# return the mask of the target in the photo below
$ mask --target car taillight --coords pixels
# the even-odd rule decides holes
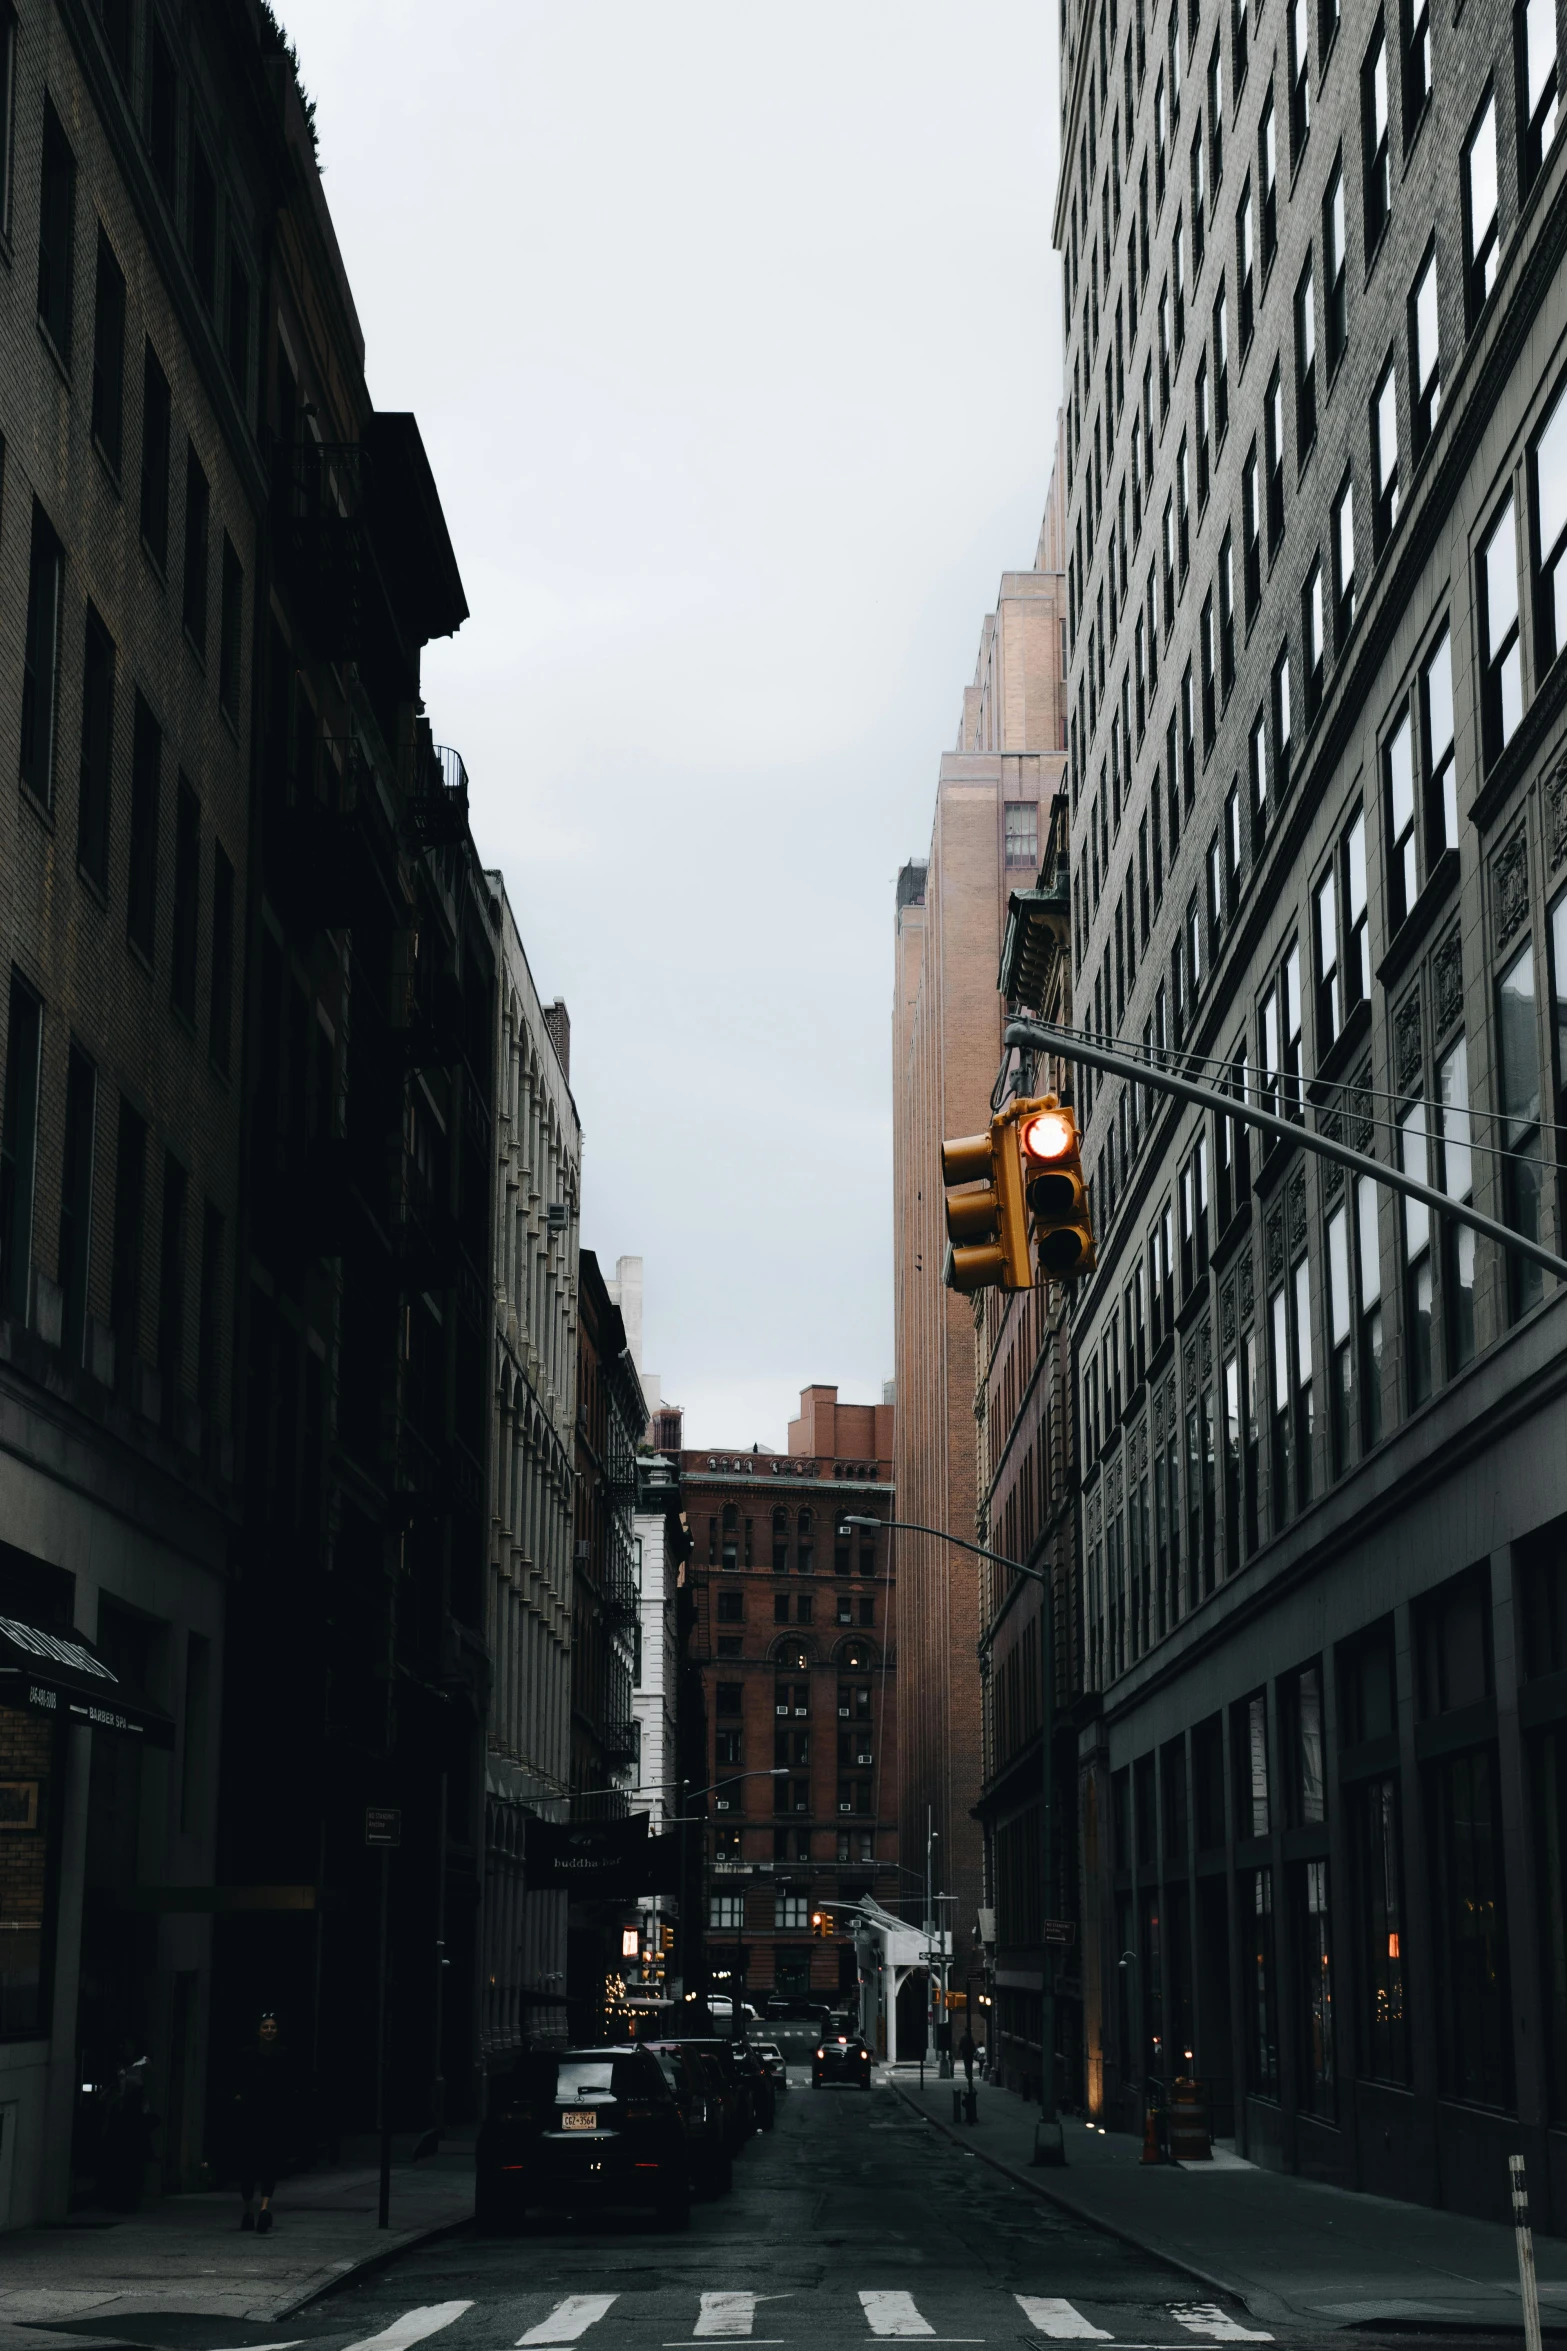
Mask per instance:
[[[819,2047],[816,2052],[817,2059],[824,2058],[825,2054],[825,2047]]]
[[[624,2116],[626,2120],[647,2120],[653,2118],[654,2110],[650,2105],[627,2105],[624,2109]]]

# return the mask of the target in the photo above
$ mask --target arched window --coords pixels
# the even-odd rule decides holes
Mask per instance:
[[[788,1565],[788,1515],[785,1507],[777,1506],[772,1511],[772,1565],[774,1572],[786,1572]]]
[[[797,1567],[799,1573],[806,1574],[813,1572],[814,1561],[813,1522],[812,1511],[807,1507],[802,1507],[798,1513]]]

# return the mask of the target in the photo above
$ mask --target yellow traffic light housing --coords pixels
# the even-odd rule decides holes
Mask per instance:
[[[944,1274],[948,1286],[966,1293],[995,1285],[1012,1291],[1032,1286],[1022,1159],[1018,1138],[1019,1106],[1016,1102],[993,1118],[986,1134],[942,1142],[942,1165],[949,1244]]]
[[[833,1924],[830,1914],[822,1911],[814,1911],[811,1917],[811,1930],[813,1935],[821,1939],[831,1939],[834,1932]]]
[[[1067,1281],[1094,1268],[1097,1258],[1074,1112],[1049,1096],[1025,1105],[1018,1132],[1027,1208],[1042,1275]]]

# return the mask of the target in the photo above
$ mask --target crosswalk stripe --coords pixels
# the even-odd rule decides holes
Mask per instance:
[[[1059,2298],[1016,2294],[1014,2298],[1034,2327],[1044,2335],[1060,2340],[1085,2341],[1112,2339],[1108,2331],[1091,2325],[1069,2301]]]
[[[548,2316],[518,2338],[518,2351],[524,2346],[559,2345],[575,2342],[594,2324],[604,2317],[619,2296],[606,2294],[568,2296],[554,2306]]]
[[[1269,2332],[1247,2328],[1231,2317],[1215,2302],[1170,2305],[1170,2315],[1188,2332],[1212,2341],[1270,2343],[1276,2338]]]
[[[471,2300],[465,2299],[417,2307],[407,2311],[383,2331],[345,2347],[347,2351],[402,2351],[447,2327],[473,2306]]]
[[[911,2293],[899,2291],[861,2291],[858,2296],[873,2334],[879,2337],[932,2337],[935,2329],[919,2312]]]
[[[749,2338],[753,2335],[758,2294],[747,2291],[702,2292],[700,2312],[693,2332],[696,2338]]]

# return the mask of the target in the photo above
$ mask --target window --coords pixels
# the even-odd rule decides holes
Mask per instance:
[[[1466,1038],[1460,1036],[1438,1065],[1439,1131],[1442,1188],[1449,1198],[1462,1203],[1472,1198],[1472,1166]],[[1442,1223],[1447,1365],[1450,1374],[1467,1364],[1475,1354],[1475,1234],[1472,1228],[1445,1218]]]
[[[89,604],[86,619],[77,853],[79,866],[101,891],[107,890],[112,738],[112,711],[115,649],[94,607]]]
[[[1267,833],[1269,818],[1267,724],[1265,714],[1259,710],[1248,741],[1248,766],[1253,860],[1259,856]]]
[[[1209,434],[1207,360],[1205,354],[1199,358],[1194,387],[1194,419],[1196,443],[1197,489],[1199,512],[1206,507],[1209,488]]]
[[[1417,136],[1431,89],[1431,23],[1430,0],[1403,0],[1405,16],[1404,65],[1404,144],[1406,155]]]
[[[1210,163],[1213,188],[1217,190],[1223,175],[1223,82],[1221,44],[1216,32],[1211,51],[1207,72],[1207,99],[1210,135]]]
[[[1297,465],[1301,471],[1315,441],[1317,418],[1317,392],[1313,263],[1309,253],[1297,285],[1295,301],[1295,345],[1297,416]],[[1297,6],[1305,6],[1305,0],[1296,0]]]
[[[1483,748],[1486,767],[1494,762],[1516,729],[1522,714],[1522,696],[1516,544],[1512,495],[1508,495],[1481,549],[1477,570]]]
[[[1263,997],[1259,1022],[1263,1105],[1278,1115],[1297,1118],[1300,1113],[1301,1039],[1300,962],[1298,943],[1291,943],[1277,976]]]
[[[1240,1873],[1237,1886],[1243,1942],[1243,1995],[1246,2019],[1246,2066],[1248,2087],[1258,2095],[1276,2099],[1279,2089],[1276,2007],[1277,1997],[1271,1869],[1265,1867]]]
[[[805,1894],[775,1893],[775,1931],[802,1930],[809,1925],[809,1897]]]
[[[1193,269],[1194,278],[1200,276],[1205,250],[1205,233],[1207,202],[1205,153],[1202,119],[1199,115],[1190,150],[1190,197]]]
[[[1347,476],[1341,487],[1333,509],[1332,534],[1335,656],[1343,658],[1356,616],[1356,594],[1353,481]]]
[[[1325,270],[1325,322],[1328,376],[1331,381],[1347,345],[1347,249],[1342,161],[1336,159],[1323,206],[1323,243]]]
[[[1472,332],[1495,281],[1499,252],[1498,188],[1494,97],[1489,92],[1463,152],[1467,322]]]
[[[1218,577],[1220,644],[1220,674],[1222,698],[1226,704],[1234,684],[1235,668],[1235,639],[1233,583],[1233,547],[1231,530],[1227,527],[1221,542]]]
[[[1249,15],[1247,0],[1231,0],[1231,35],[1232,81],[1237,97],[1246,77],[1248,61]]]
[[[1170,404],[1172,347],[1172,322],[1169,283],[1166,279],[1161,285],[1158,308],[1158,351],[1160,382],[1160,406],[1161,424],[1168,415]]]
[[[149,145],[154,174],[166,200],[172,206],[175,200],[177,169],[177,118],[178,86],[174,60],[155,13],[151,11],[148,35],[148,83],[147,96]]]
[[[1382,1389],[1383,1329],[1377,1187],[1372,1178],[1354,1178],[1360,1316],[1357,1366],[1361,1399],[1361,1439],[1364,1450],[1376,1445],[1382,1433]]]
[[[98,233],[95,291],[91,430],[100,450],[117,478],[122,465],[123,437],[126,281],[101,226]]]
[[[44,105],[37,301],[38,316],[63,364],[70,367],[73,305],[76,171],[75,159],[53,104],[46,96]]]
[[[1274,738],[1275,797],[1280,800],[1288,789],[1293,746],[1289,656],[1287,642],[1276,660],[1272,681],[1272,706]]]
[[[1038,866],[1038,811],[1036,802],[1010,802],[1005,805],[1005,863]]]
[[[736,1894],[714,1894],[709,1897],[709,1930],[740,1931],[744,1926],[744,1895]]]
[[[1212,313],[1214,424],[1216,442],[1221,448],[1227,433],[1229,414],[1228,334],[1227,303],[1224,281],[1221,275]]]
[[[1419,892],[1418,853],[1414,817],[1414,791],[1411,724],[1407,709],[1401,716],[1384,750],[1384,791],[1389,858],[1388,877],[1390,932],[1396,932],[1412,909]]]
[[[1213,595],[1211,589],[1204,599],[1200,619],[1200,655],[1204,759],[1211,753],[1216,727],[1215,656]]]
[[[740,1623],[743,1619],[743,1592],[738,1589],[719,1590],[717,1597],[717,1621],[723,1623]],[[181,779],[181,789],[185,788]]]
[[[1436,255],[1433,243],[1416,283],[1409,304],[1411,372],[1412,439],[1415,458],[1418,463],[1431,437],[1439,414],[1441,385]]]
[[[1502,975],[1498,988],[1498,1030],[1503,1147],[1511,1156],[1504,1161],[1504,1213],[1511,1228],[1533,1240],[1540,1240],[1543,1173],[1541,1157],[1539,1054],[1537,1038],[1532,944],[1527,941]],[[1507,1252],[1510,1311],[1516,1317],[1531,1308],[1543,1294],[1543,1271],[1530,1261]]]
[[[1364,183],[1365,247],[1368,269],[1385,229],[1390,209],[1389,119],[1387,57],[1384,27],[1379,15],[1360,74]]]
[[[1518,53],[1518,82],[1522,99],[1520,135],[1520,174],[1523,191],[1528,191],[1553,140],[1557,126],[1558,82],[1555,0],[1523,0],[1514,15]]]
[[[1164,627],[1167,635],[1173,623],[1175,597],[1173,497],[1167,497],[1161,523],[1161,554],[1162,558]]]
[[[224,1075],[230,1072],[232,1013],[235,907],[235,870],[220,844],[213,843],[211,983],[209,1026],[209,1055],[214,1068]]]
[[[251,285],[249,275],[231,239],[228,256],[227,322],[225,352],[231,377],[239,393],[242,406],[248,406],[251,310]]]
[[[1267,489],[1268,552],[1270,563],[1277,553],[1284,531],[1284,431],[1281,371],[1276,361],[1265,394],[1265,457]]]
[[[144,352],[140,502],[140,529],[143,542],[160,573],[167,569],[169,512],[171,404],[168,383],[149,341]]]
[[[1370,997],[1370,961],[1367,916],[1367,884],[1364,812],[1358,810],[1344,837],[1341,849],[1341,868],[1344,914],[1344,1010],[1346,1015]]]
[[[1310,131],[1309,41],[1309,0],[1291,0],[1289,15],[1291,151],[1293,165],[1297,167]]]
[[[1258,163],[1262,218],[1262,268],[1265,276],[1270,268],[1277,248],[1277,172],[1276,127],[1272,86],[1270,82],[1264,101],[1259,127]]]
[[[226,531],[222,535],[219,674],[218,685],[220,706],[231,721],[238,725],[241,673],[243,574],[238,555]],[[1010,828],[1012,810],[1008,808],[1008,823]],[[1009,837],[1008,856],[1011,860],[1011,842]]]
[[[1248,629],[1255,617],[1260,599],[1260,514],[1257,446],[1253,439],[1243,464],[1242,477],[1243,584],[1245,618]]]
[[[1337,889],[1335,867],[1331,864],[1313,892],[1316,962],[1316,989],[1315,1046],[1319,1064],[1338,1036],[1343,1021],[1342,978],[1339,962]]]
[[[132,1355],[139,1342],[142,1271],[145,1218],[146,1128],[138,1113],[121,1098],[117,1148],[111,1282],[111,1322],[117,1338],[117,1368],[122,1378],[128,1375]]]
[[[1341,1475],[1348,1463],[1353,1390],[1352,1361],[1352,1322],[1347,1203],[1342,1198],[1327,1222],[1327,1301],[1328,1311],[1330,1440],[1333,1475]]]
[[[1254,314],[1254,224],[1251,187],[1249,176],[1243,188],[1236,216],[1236,239],[1240,346],[1243,358],[1251,343]]]
[[[162,732],[139,691],[134,701],[127,936],[149,964],[155,955],[156,904]]]
[[[1379,558],[1396,522],[1399,510],[1399,458],[1396,371],[1391,356],[1373,397],[1371,409],[1371,454],[1375,492],[1373,511],[1373,552]]]
[[[1535,552],[1534,607],[1537,673],[1542,676],[1567,642],[1567,532],[1567,388],[1563,386],[1534,445],[1531,464],[1533,508],[1533,544]]]
[[[188,208],[187,236],[192,267],[199,292],[209,313],[216,310],[217,216],[217,193],[213,170],[201,142],[193,133],[189,139],[187,178]]]
[[[1302,641],[1306,719],[1308,726],[1314,721],[1322,701],[1325,661],[1322,570],[1320,558],[1314,558],[1302,591]]]
[[[61,1195],[58,1276],[63,1294],[62,1345],[69,1360],[78,1365],[83,1362],[90,1255],[96,1108],[96,1073],[90,1060],[73,1041],[69,1051]]]
[[[1446,627],[1421,672],[1421,708],[1424,760],[1427,857],[1428,870],[1445,851],[1458,849],[1458,835],[1450,635]]]
[[[1404,1235],[1404,1335],[1409,1404],[1419,1406],[1430,1396],[1432,1385],[1432,1321],[1433,1287],[1430,1212],[1424,1203],[1406,1196],[1401,1203]],[[1427,1110],[1423,1100],[1407,1105],[1398,1120],[1400,1164],[1405,1174],[1422,1183],[1430,1183],[1427,1141]]]
[[[24,1324],[29,1318],[39,1107],[42,1013],[40,1000],[14,970],[10,983],[3,1117],[0,1121],[0,1310]]]
[[[33,504],[23,668],[20,768],[21,780],[45,808],[53,805],[63,585],[63,557],[60,543],[36,499]]]
[[[188,443],[187,450],[182,617],[188,638],[199,655],[205,658],[207,633],[210,489],[193,443]]]
[[[1394,1776],[1366,1781],[1355,1795],[1352,1820],[1358,1881],[1363,1981],[1361,2012],[1366,2069],[1372,2079],[1399,2084],[1409,2080],[1408,2020],[1402,1966],[1402,1854],[1398,1782]]]

